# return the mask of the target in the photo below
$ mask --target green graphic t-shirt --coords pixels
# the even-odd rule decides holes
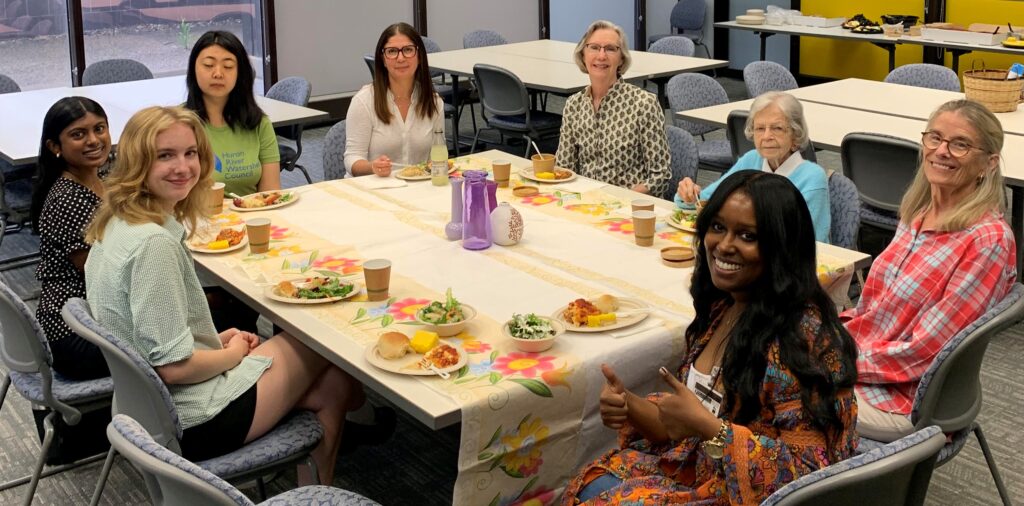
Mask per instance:
[[[225,193],[233,193],[244,196],[256,192],[262,173],[262,165],[281,161],[276,135],[268,116],[264,116],[256,130],[234,129],[228,126],[214,127],[207,123],[204,126],[211,143],[215,156],[213,177],[215,181],[225,182]]]

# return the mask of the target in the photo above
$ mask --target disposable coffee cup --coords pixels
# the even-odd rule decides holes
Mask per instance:
[[[207,195],[207,206],[211,215],[219,214],[223,212],[223,205],[225,188],[225,184],[222,182],[214,182]]]
[[[499,188],[506,188],[509,186],[509,182],[511,167],[511,162],[507,160],[495,160],[492,164],[492,169],[494,177],[494,180],[497,184]]]
[[[640,246],[649,246],[653,245],[656,215],[653,211],[645,210],[640,210],[632,212],[632,217],[635,240],[636,244]]]
[[[547,172],[553,172],[555,165],[555,155],[551,154],[535,154],[531,156],[534,173]]]
[[[642,210],[649,211],[654,211],[654,201],[647,199],[636,199],[631,201],[632,211],[638,211]]]
[[[249,242],[250,252],[256,254],[266,253],[269,249],[270,233],[270,227],[271,221],[267,218],[252,218],[245,222]]]
[[[364,275],[367,293],[367,297],[369,301],[379,301],[386,300],[389,296],[389,288],[391,265],[391,261],[386,259],[372,259],[364,262],[362,267]]]

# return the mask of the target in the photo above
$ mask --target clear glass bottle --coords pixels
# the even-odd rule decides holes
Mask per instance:
[[[490,218],[490,211],[486,180],[487,172],[472,170],[463,171],[464,184],[463,215],[463,247],[472,250],[481,250],[490,247],[492,243],[492,236]]]
[[[444,186],[449,184],[448,171],[448,153],[443,131],[439,129],[435,129],[433,135],[433,140],[430,152],[430,159],[431,181],[434,186]]]

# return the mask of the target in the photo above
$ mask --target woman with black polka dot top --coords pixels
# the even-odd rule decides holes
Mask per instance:
[[[37,182],[32,194],[31,217],[33,227],[40,236],[41,260],[35,273],[41,284],[41,293],[36,316],[47,337],[53,358],[53,369],[66,378],[78,380],[93,379],[109,376],[109,371],[99,348],[73,333],[60,316],[61,308],[70,297],[86,297],[84,266],[90,247],[84,241],[84,231],[105,194],[99,172],[107,164],[111,151],[111,141],[106,113],[98,103],[87,98],[74,96],[61,99],[49,109],[44,119],[37,165]]]

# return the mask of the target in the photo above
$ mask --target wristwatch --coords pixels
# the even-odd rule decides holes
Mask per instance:
[[[716,460],[723,458],[725,452],[726,444],[725,440],[727,435],[727,431],[729,427],[729,421],[722,420],[718,433],[712,438],[701,443],[701,446],[707,456]]]

